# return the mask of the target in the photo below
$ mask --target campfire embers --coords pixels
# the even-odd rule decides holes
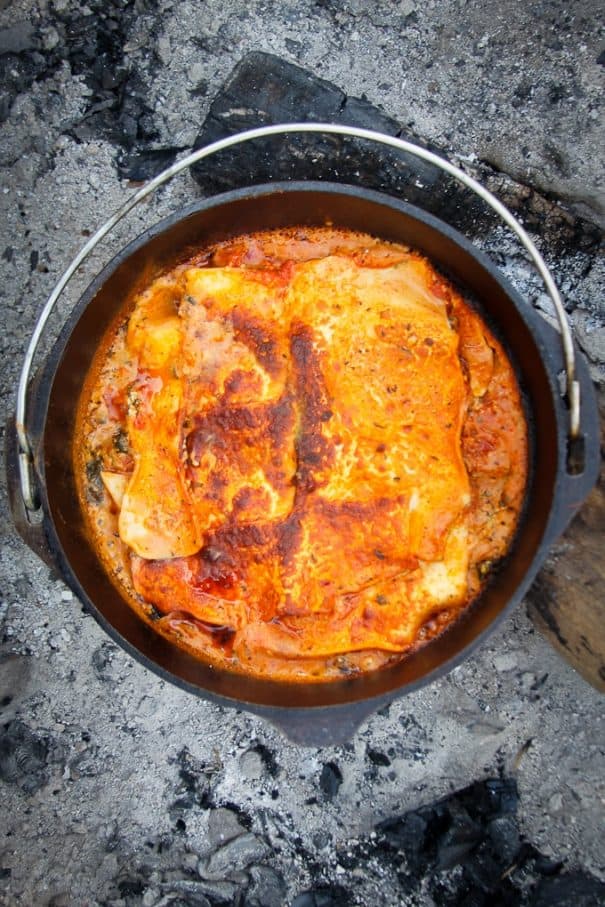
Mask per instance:
[[[6,119],[17,96],[28,89],[33,83],[51,77],[66,63],[72,73],[84,77],[88,88],[88,104],[80,119],[73,121],[67,132],[80,143],[102,136],[116,145],[118,169],[120,177],[140,181],[149,179],[171,163],[180,149],[158,146],[159,135],[149,101],[149,89],[147,77],[129,63],[125,49],[132,34],[140,34],[144,4],[133,4],[124,0],[92,0],[86,8],[66,6],[54,10],[51,26],[43,17],[32,24],[22,22],[0,32],[0,123]]]
[[[521,832],[516,818],[519,798],[516,782],[510,776],[479,781],[430,805],[389,818],[347,847],[345,842],[332,847],[329,834],[320,846],[324,856],[306,848],[303,838],[287,824],[266,822],[273,810],[263,810],[255,817],[234,803],[219,802],[221,764],[199,762],[185,749],[178,755],[179,796],[170,809],[175,835],[164,839],[154,867],[142,865],[117,879],[114,885],[128,905],[146,891],[149,904],[195,904],[202,907],[225,904],[237,907],[348,907],[357,904],[375,904],[381,891],[385,904],[436,905],[440,907],[596,907],[605,902],[605,885],[596,878],[541,853]],[[281,774],[265,747],[252,747],[240,759],[240,766],[259,782],[279,786]],[[199,821],[200,809],[209,815],[202,853],[187,848],[185,830]],[[325,763],[316,778],[328,811],[331,798],[339,796],[325,779],[342,775],[335,763]],[[244,756],[261,753],[262,767]],[[293,866],[297,878],[306,878],[307,884],[293,883]]]
[[[541,853],[520,834],[516,816],[518,801],[517,783],[511,778],[496,778],[477,782],[432,805],[387,820],[376,826],[375,851],[393,866],[402,892],[428,891],[435,903],[445,906],[498,904],[502,907],[528,905],[598,905],[605,899],[605,885],[586,873],[565,871],[563,862],[551,859]]]

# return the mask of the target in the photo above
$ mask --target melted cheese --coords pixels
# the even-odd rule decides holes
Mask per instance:
[[[119,538],[130,552],[133,591],[163,614],[160,629],[244,671],[305,679],[326,669],[330,658],[366,653],[373,666],[376,653],[405,653],[443,626],[477,593],[476,564],[505,550],[514,530],[526,474],[524,424],[509,432],[511,413],[523,414],[510,364],[479,318],[422,257],[397,247],[368,246],[354,255],[325,235],[322,257],[312,258],[310,240],[298,260],[279,260],[280,238],[233,246],[217,267],[184,266],[155,281],[135,302],[119,358],[129,364],[124,429],[128,439],[129,475],[112,453],[101,476],[118,512]],[[264,247],[274,258],[257,269],[240,262],[248,256],[257,264]],[[489,523],[494,511],[499,514],[497,531]],[[292,238],[280,247],[292,251]]]
[[[199,586],[197,568],[137,563],[133,573],[136,590],[163,609],[178,601],[183,610],[210,624],[218,620],[244,632],[248,645],[254,631],[257,645],[280,651],[295,627],[301,653],[326,656],[355,649],[380,647],[396,651],[409,644],[426,615],[463,597],[467,564],[466,513],[470,499],[468,478],[459,445],[467,388],[457,355],[458,337],[450,324],[444,301],[430,292],[424,260],[415,259],[381,269],[361,267],[349,258],[332,256],[294,266],[287,281],[268,282],[234,268],[192,269],[183,274],[185,295],[175,315],[172,289],[161,282],[154,293],[147,293],[131,319],[128,341],[147,377],[146,391],[130,406],[129,429],[136,465],[123,499],[119,523],[120,537],[143,560],[187,558],[209,545],[232,565],[231,587],[237,591],[227,609]],[[256,527],[266,570],[251,570],[248,548],[225,544],[226,533],[242,526]],[[265,600],[271,587],[274,625],[244,620],[247,604]]]

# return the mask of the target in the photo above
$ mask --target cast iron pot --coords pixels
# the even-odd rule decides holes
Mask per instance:
[[[564,367],[559,336],[503,278],[487,257],[479,253],[464,237],[425,212],[375,192],[333,184],[304,182],[276,184],[235,191],[201,202],[151,228],[116,256],[84,293],[30,391],[30,433],[43,516],[40,525],[32,525],[26,517],[17,484],[17,448],[14,430],[9,433],[7,460],[14,521],[28,544],[54,567],[105,630],[124,649],[163,678],[205,698],[265,716],[298,743],[320,746],[346,740],[367,716],[391,700],[445,674],[469,654],[524,595],[548,552],[596,481],[599,459],[597,411],[593,388],[585,362],[578,356],[577,374],[582,400],[580,434],[571,458],[568,443],[569,414],[557,380]],[[158,635],[131,610],[107,576],[86,533],[69,452],[74,439],[76,401],[102,335],[124,300],[139,287],[142,277],[171,267],[199,245],[255,230],[293,225],[318,225],[327,223],[364,231],[420,249],[478,303],[485,318],[503,342],[517,368],[531,429],[531,468],[524,514],[511,551],[478,600],[441,636],[397,665],[368,675],[322,684],[300,685],[243,677],[207,666]]]

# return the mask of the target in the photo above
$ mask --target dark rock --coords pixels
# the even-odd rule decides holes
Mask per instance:
[[[229,809],[221,807],[210,811],[208,825],[208,840],[211,847],[215,848],[228,842],[235,838],[244,834],[246,830],[240,822],[236,813]]]
[[[31,794],[43,787],[49,780],[49,766],[57,757],[55,742],[48,736],[42,736],[33,732],[22,722],[16,720],[10,722],[0,730],[0,779],[18,786],[27,794]]]
[[[126,151],[119,155],[117,161],[118,173],[121,179],[127,179],[135,181],[145,181],[153,178],[173,163],[181,148],[163,148],[161,149],[145,149]]]
[[[210,855],[199,861],[198,872],[203,879],[220,879],[229,878],[233,872],[237,872],[245,869],[251,864],[261,862],[270,852],[269,846],[263,839],[252,833],[246,833],[225,844]]]
[[[340,885],[334,885],[330,886],[319,886],[301,893],[293,901],[291,907],[346,907],[350,902],[350,897],[348,892]]]
[[[327,799],[331,799],[336,796],[342,783],[343,779],[340,769],[336,763],[330,762],[323,765],[321,773],[319,783],[321,789]]]
[[[282,877],[269,866],[260,865],[251,867],[250,872],[251,884],[248,890],[245,903],[246,907],[282,907],[286,902],[286,886]]]
[[[18,54],[24,51],[35,49],[38,45],[33,25],[28,22],[21,22],[0,31],[0,55],[11,54]]]

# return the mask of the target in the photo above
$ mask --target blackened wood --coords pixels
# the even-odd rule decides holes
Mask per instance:
[[[192,174],[203,190],[212,193],[271,181],[298,179],[330,180],[384,191],[421,206],[468,233],[476,231],[480,221],[482,231],[491,217],[471,192],[433,166],[414,157],[371,142],[334,136],[296,134],[255,141],[221,152],[220,156],[192,167]],[[208,116],[193,146],[197,149],[226,136],[258,126],[291,122],[326,122],[351,125],[405,138],[424,145],[417,135],[404,131],[401,124],[363,98],[349,97],[332,84],[299,67],[271,54],[251,52],[238,64],[212,103]]]
[[[599,481],[568,529],[556,545],[528,595],[528,610],[531,618],[560,654],[566,658],[580,674],[598,689],[605,690],[605,458]],[[605,391],[600,396],[602,449],[605,453]]]

